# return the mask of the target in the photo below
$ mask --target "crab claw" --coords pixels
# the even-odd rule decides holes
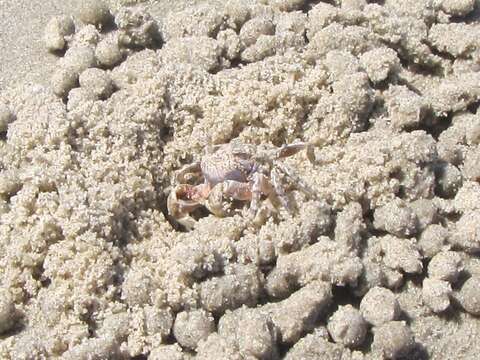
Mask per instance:
[[[190,216],[190,213],[201,206],[203,205],[194,199],[196,192],[196,187],[192,185],[183,184],[175,187],[170,193],[167,199],[167,207],[169,215],[173,217],[177,222],[184,226],[189,230],[194,228],[196,221],[193,217]]]
[[[201,172],[201,169],[200,162],[195,162],[195,163],[184,166],[184,167],[177,171],[175,177],[176,177],[176,181],[181,184],[190,183],[191,180],[197,178]]]
[[[224,194],[223,183],[220,183],[213,187],[205,203],[206,208],[213,214],[218,217],[224,217],[228,215],[228,212],[224,202]]]

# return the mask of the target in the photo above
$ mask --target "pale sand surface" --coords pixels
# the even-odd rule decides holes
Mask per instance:
[[[71,12],[74,1],[51,0],[47,1],[17,0],[0,0],[0,89],[15,82],[24,81],[44,82],[47,76],[52,70],[56,61],[56,57],[48,53],[43,46],[43,32],[46,23],[52,16]]]
[[[51,17],[61,15],[70,15],[74,13],[76,6],[83,0],[0,0],[0,90],[6,86],[20,82],[36,82],[45,83],[56,65],[57,57],[47,52],[43,43],[43,37],[45,25]],[[170,11],[178,10],[185,6],[191,5],[199,1],[191,0],[168,1],[160,0],[145,4],[154,16],[163,16]],[[115,6],[117,1],[113,0],[109,3]]]
[[[231,1],[237,6],[180,10],[200,1],[144,1],[145,11],[137,24],[112,30],[123,41],[123,62],[110,66],[102,64],[96,52],[111,33],[81,26],[68,41],[70,56],[49,55],[43,44],[44,27],[53,15],[75,15],[79,1],[0,1],[0,207],[0,359],[62,358],[125,359],[320,359],[365,360],[401,356],[407,359],[476,359],[479,352],[480,321],[480,227],[480,120],[479,25],[470,23],[480,7],[469,0],[419,1],[413,0],[368,2],[361,0],[315,2],[296,13],[301,0]],[[259,146],[242,155],[255,159],[272,178],[271,163],[259,154],[283,144],[304,140],[314,147],[311,158],[302,152],[281,161],[302,182],[285,187],[297,207],[289,214],[276,196],[263,196],[255,222],[247,214],[248,204],[222,199],[228,216],[213,216],[205,207],[194,213],[192,232],[178,225],[192,220],[165,206],[177,183],[176,170],[198,159],[212,145],[238,141]],[[160,47],[150,39],[148,24],[156,21],[166,42]],[[116,11],[123,0],[109,2],[118,18],[135,23],[129,12]],[[15,88],[26,81],[46,85]],[[202,176],[192,176],[191,184],[202,184]],[[88,64],[89,53],[100,62]],[[54,72],[58,81],[47,87]]]

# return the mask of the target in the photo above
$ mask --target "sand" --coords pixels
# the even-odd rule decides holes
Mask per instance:
[[[32,82],[46,84],[55,67],[57,57],[45,50],[43,37],[46,23],[54,16],[67,15],[74,13],[81,0],[71,0],[67,1],[55,0],[44,2],[38,2],[30,0],[1,0],[0,5],[0,84],[0,90],[15,83]],[[178,10],[185,6],[191,6],[199,1],[193,0],[178,0],[173,2],[159,0],[161,1],[142,1],[143,5],[148,7],[150,12],[160,18],[170,11]],[[121,6],[122,0],[111,0],[110,4],[113,8]]]
[[[1,23],[0,40],[1,44],[0,61],[1,66],[0,77],[0,89],[12,84],[25,81],[33,81],[45,83],[56,62],[56,57],[46,52],[43,43],[43,31],[46,23],[53,15],[71,12],[73,2],[53,1],[42,3],[26,0],[14,1],[5,0],[0,2],[0,17]]]
[[[2,29],[16,29],[1,32],[0,116],[0,359],[474,359],[478,353],[480,301],[480,183],[480,126],[479,3],[473,0],[367,2],[358,0],[324,2],[296,0],[163,2],[91,1],[50,3],[36,8],[32,2],[1,2]],[[179,175],[178,170],[201,160],[201,172]],[[258,200],[250,199],[250,190],[260,189]],[[296,143],[295,152],[283,146]],[[195,211],[182,208],[195,203]]]

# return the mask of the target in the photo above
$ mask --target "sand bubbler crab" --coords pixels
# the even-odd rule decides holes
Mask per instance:
[[[190,214],[202,206],[216,216],[223,217],[232,213],[230,205],[234,202],[251,202],[247,214],[255,218],[259,213],[262,197],[270,199],[272,204],[279,204],[292,213],[294,208],[288,195],[284,180],[308,196],[313,197],[314,193],[295,173],[292,169],[280,161],[305,149],[308,159],[313,162],[313,149],[310,144],[302,142],[284,145],[280,147],[261,145],[256,146],[235,141],[225,144],[210,146],[200,160],[182,167],[176,174],[176,184],[169,195],[167,201],[168,212],[176,221],[188,229],[192,229],[197,221]],[[227,204],[224,200],[231,200]]]

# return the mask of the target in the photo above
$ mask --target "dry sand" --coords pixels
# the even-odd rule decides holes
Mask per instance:
[[[480,115],[477,110],[480,99],[480,4],[477,0],[331,1],[278,0],[145,2],[129,7],[126,1],[17,2],[0,1],[1,30],[0,82],[0,358],[5,359],[341,359],[475,359],[479,353],[480,275]],[[262,196],[258,217],[252,221],[247,212],[249,202],[222,200],[232,213],[225,217],[213,216],[204,205],[192,214],[195,228],[187,232],[167,210],[167,197],[178,184],[174,173],[181,167],[200,159],[214,144],[250,144],[246,157],[261,165],[267,178],[278,176],[294,209],[289,213],[282,205],[282,196]],[[273,162],[261,155],[298,140],[309,144],[312,150]],[[219,157],[237,161],[224,146]],[[190,178],[191,186],[202,183],[202,176]]]
[[[57,57],[45,50],[43,38],[46,23],[54,16],[73,14],[82,0],[54,0],[44,1],[22,0],[0,0],[0,89],[16,83],[30,82],[46,83],[56,64]],[[170,1],[158,0],[156,1],[143,1],[142,4],[146,6],[153,15],[161,17],[170,11],[179,10],[186,6],[192,6],[199,0],[182,0]],[[110,0],[110,4],[114,9],[122,4],[122,0]]]
[[[43,43],[43,30],[47,21],[55,14],[59,14],[71,10],[70,2],[60,1],[37,2],[26,0],[17,1],[4,0],[0,1],[0,19],[1,23],[0,40],[1,45],[0,58],[0,88],[4,88],[8,85],[25,80],[44,81],[56,62],[55,56],[49,54],[45,50]]]

